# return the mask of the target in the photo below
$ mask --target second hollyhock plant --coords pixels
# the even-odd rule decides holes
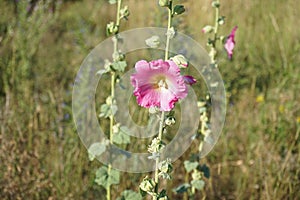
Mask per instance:
[[[137,62],[135,66],[136,71],[137,72],[131,75],[131,82],[134,87],[134,94],[136,97],[139,105],[146,108],[157,107],[162,111],[171,111],[174,107],[174,105],[177,101],[186,97],[188,93],[188,89],[187,84],[191,85],[197,81],[193,77],[181,75],[179,66],[175,62],[171,60],[163,61],[162,59],[149,62],[142,60]]]

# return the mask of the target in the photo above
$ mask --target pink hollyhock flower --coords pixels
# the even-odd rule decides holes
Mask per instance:
[[[228,37],[227,38],[225,45],[225,48],[227,52],[229,59],[231,59],[233,54],[233,50],[235,45],[235,33],[238,27],[236,26],[235,26]]]
[[[131,75],[131,84],[135,87],[134,94],[136,96],[138,104],[143,107],[149,108],[152,107],[159,107],[161,111],[169,111],[173,109],[175,104],[178,100],[186,97],[188,93],[188,89],[185,80],[184,76],[181,75],[179,67],[172,61],[164,61],[160,59],[155,61],[148,62],[143,60],[137,62],[135,66],[136,71],[137,72]]]

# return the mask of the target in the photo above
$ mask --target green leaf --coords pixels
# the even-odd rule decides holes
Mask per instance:
[[[101,166],[96,172],[96,176],[95,181],[97,184],[102,186],[106,188],[107,187],[113,184],[119,184],[120,178],[120,172],[114,169],[111,169],[109,174],[108,172],[108,168],[105,166]]]
[[[115,115],[118,109],[117,105],[112,105],[111,108],[111,112],[114,116]]]
[[[187,190],[191,187],[190,184],[186,183],[179,185],[178,187],[173,189],[173,193],[174,192],[178,194],[179,194],[189,191]]]
[[[92,161],[96,158],[94,157],[100,156],[104,151],[105,153],[106,148],[106,144],[104,143],[94,143],[89,147],[88,152],[89,156],[89,160]]]
[[[122,192],[122,196],[116,199],[119,200],[142,200],[142,196],[138,193],[131,190],[126,190]]]
[[[108,118],[111,114],[115,115],[118,109],[117,105],[111,105],[111,106],[106,104],[102,104],[100,110],[99,118],[100,117]]]
[[[116,4],[117,2],[117,0],[109,0],[107,1],[111,4]]]
[[[199,162],[196,162],[184,161],[184,166],[187,172],[189,172],[197,168],[199,164],[197,163]]]
[[[112,65],[112,68],[117,71],[124,72],[124,71],[127,66],[127,65],[126,61],[116,61],[118,62],[114,62]]]
[[[143,191],[140,187],[139,192],[140,190],[140,194],[143,198],[144,197],[147,195],[147,192]]]
[[[129,137],[130,130],[125,126],[121,126],[118,133],[114,134],[113,137],[113,142],[117,144],[129,144],[130,142],[130,135]]]
[[[204,188],[205,184],[206,183],[202,180],[192,180],[191,183],[191,185],[195,188],[199,190],[202,190]]]
[[[176,5],[174,8],[174,13],[175,15],[179,15],[185,12],[185,9],[183,5]]]
[[[104,117],[105,118],[109,117],[111,112],[110,111],[110,106],[106,104],[103,104],[102,106],[101,104],[100,113],[99,117]]]
[[[203,165],[198,169],[201,171],[202,171],[205,177],[208,178],[210,177],[210,170],[208,166],[204,164],[205,165]]]

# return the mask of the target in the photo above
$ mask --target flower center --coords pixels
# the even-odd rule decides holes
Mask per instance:
[[[160,77],[156,77],[154,85],[153,84],[154,89],[158,89],[163,88],[168,89],[168,85],[166,81],[165,77],[159,76]]]
[[[168,86],[165,80],[162,79],[160,80],[159,81],[157,84],[159,88],[163,88],[161,87],[168,89]]]

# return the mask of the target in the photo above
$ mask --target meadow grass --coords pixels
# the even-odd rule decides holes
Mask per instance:
[[[27,13],[26,7],[16,8],[17,1],[1,1],[0,36],[0,161],[0,199],[105,199],[104,189],[93,183],[95,170],[101,163],[89,162],[87,153],[78,136],[73,122],[71,109],[72,85],[78,69],[85,56],[93,47],[106,38],[105,33],[105,24],[114,18],[115,9],[105,1],[89,0],[85,1],[63,1],[61,5],[54,2],[49,4],[46,11]],[[197,198],[205,196],[209,199],[300,199],[300,106],[299,102],[300,96],[300,53],[300,5],[294,0],[281,1],[269,0],[245,0],[243,1],[222,1],[221,14],[226,16],[226,23],[219,31],[224,35],[228,34],[233,26],[238,25],[235,54],[233,61],[228,61],[224,49],[219,50],[220,69],[227,89],[228,100],[226,124],[219,140],[212,152],[201,161],[210,167],[211,176],[205,189]],[[180,31],[188,34],[205,46],[207,38],[201,31],[203,26],[212,22],[213,15],[210,1],[204,0],[181,1],[188,9],[182,20],[176,22]],[[123,2],[129,5],[131,13],[130,20],[122,26],[122,30],[150,26],[165,26],[163,22],[164,10],[158,8],[155,1],[128,0]],[[125,189],[137,190],[143,175],[123,173],[120,186],[113,186],[113,200]],[[168,184],[168,188],[176,187],[184,178],[183,162],[189,155],[190,150],[174,163],[174,180]],[[170,193],[171,199],[180,199],[183,197]],[[135,61],[133,56],[129,56],[134,60],[129,60],[130,68]],[[55,15],[52,10],[56,8]]]

